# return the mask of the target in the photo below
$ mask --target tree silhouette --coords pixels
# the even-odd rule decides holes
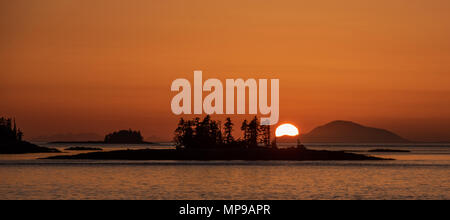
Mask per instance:
[[[243,131],[243,141],[246,146],[250,145],[249,144],[249,137],[248,128],[249,126],[247,120],[244,120],[241,126],[241,130]]]
[[[262,129],[259,125],[259,121],[257,117],[254,117],[252,121],[248,122],[247,119],[243,121],[241,128],[244,134],[243,139],[236,140],[232,135],[233,129],[233,125],[231,118],[227,118],[224,124],[224,133],[222,133],[220,121],[212,120],[210,115],[206,115],[201,121],[199,117],[191,120],[180,119],[177,127],[174,132],[174,139],[177,149],[185,148],[186,149],[226,148],[257,148],[259,142],[263,143],[266,147],[270,145],[270,127]]]
[[[194,144],[193,139],[194,131],[192,127],[193,123],[193,121],[186,121],[182,118],[181,118],[178,125],[177,129],[175,131],[175,136],[174,140],[176,144],[177,148],[186,147],[188,148],[193,146]]]
[[[15,120],[8,118],[4,117],[0,118],[0,142],[3,143],[7,143],[20,142],[22,141],[23,133],[20,129],[17,128]]]
[[[253,120],[249,123],[247,128],[248,130],[248,147],[253,147],[251,148],[258,147],[258,138],[260,130],[259,127],[259,121],[257,117],[255,116]]]
[[[212,118],[208,115],[201,121],[198,117],[193,120],[185,121],[182,117],[180,120],[177,128],[174,133],[175,135],[174,140],[176,144],[177,148],[209,148],[218,147],[223,144],[222,133],[220,127],[220,123],[210,119]]]
[[[264,146],[269,147],[271,146],[271,129],[270,125],[261,125],[260,128],[261,135],[261,139],[260,141]]]
[[[227,120],[226,121],[224,125],[225,144],[230,144],[234,142],[234,137],[232,136],[233,128],[233,124],[230,117],[229,117],[225,119]]]

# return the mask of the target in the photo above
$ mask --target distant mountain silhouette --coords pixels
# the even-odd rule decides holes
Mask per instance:
[[[368,127],[348,121],[334,121],[324,125],[316,128],[301,137],[302,142],[311,143],[404,143],[411,142],[396,134],[387,130],[376,128]]]
[[[67,141],[73,142],[94,141],[100,141],[104,139],[104,136],[94,133],[61,133],[59,134],[47,135],[43,135],[36,137],[32,138],[32,141],[37,142],[69,142]]]

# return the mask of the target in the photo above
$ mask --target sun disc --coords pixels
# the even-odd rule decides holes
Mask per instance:
[[[276,132],[275,132],[277,137],[288,136],[297,136],[299,135],[299,131],[294,125],[287,123],[285,124],[283,124],[277,127]]]

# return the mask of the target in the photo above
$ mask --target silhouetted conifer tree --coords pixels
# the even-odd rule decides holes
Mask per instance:
[[[233,128],[233,124],[230,117],[228,117],[224,125],[224,131],[225,139],[224,137],[225,143],[226,144],[230,144],[234,142],[234,137],[232,136]]]
[[[241,130],[243,131],[243,142],[246,146],[246,148],[249,144],[249,140],[248,125],[249,127],[247,120],[244,120],[241,126]]]
[[[20,142],[22,141],[23,133],[20,129],[17,128],[16,124],[15,119],[13,120],[10,118],[1,117],[3,118],[0,118],[0,142],[3,143],[7,143]]]
[[[249,123],[247,128],[248,130],[248,147],[252,147],[253,148],[258,146],[258,138],[260,130],[259,125],[259,121],[257,117],[255,116],[253,120]]]
[[[260,137],[260,141],[264,146],[269,147],[270,147],[271,143],[271,129],[270,125],[261,125],[260,128],[261,135]]]

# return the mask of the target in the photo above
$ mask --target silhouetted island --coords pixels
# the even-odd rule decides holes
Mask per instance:
[[[104,150],[102,148],[90,147],[69,147],[71,148],[67,148],[64,150],[71,151],[100,151]]]
[[[347,121],[334,121],[325,125],[317,127],[310,132],[301,136],[303,142],[308,143],[410,143],[410,141],[405,139],[394,133],[387,130],[377,128],[373,128],[360,125],[353,122]]]
[[[236,139],[232,136],[233,124],[230,118],[227,118],[222,133],[221,124],[222,123],[212,120],[208,114],[202,121],[198,118],[186,121],[181,119],[175,132],[175,137],[176,149],[152,149],[130,150],[121,150],[105,152],[94,152],[75,155],[59,156],[50,157],[45,159],[83,159],[106,160],[288,160],[293,161],[316,160],[385,160],[385,159],[341,151],[307,150],[299,141],[297,147],[286,149],[278,149],[276,141],[271,142],[270,133],[270,126],[260,126],[257,117],[250,121],[244,120],[240,128],[243,132],[243,139]]]
[[[96,152],[73,155],[49,157],[44,159],[78,159],[101,160],[201,160],[205,161],[212,160],[245,160],[254,161],[258,160],[267,161],[275,160],[294,161],[306,161],[329,160],[386,160],[386,159],[363,155],[343,152],[345,151],[334,151],[299,149],[295,148],[287,149],[256,148],[252,149],[169,149],[152,149],[130,150],[121,150],[105,152]]]
[[[57,153],[61,151],[51,148],[41,147],[31,143],[22,140],[23,134],[21,130],[17,128],[15,121],[10,118],[6,118],[2,117],[0,120],[0,154],[13,154],[36,153]]]
[[[124,130],[116,131],[105,136],[104,141],[62,141],[52,142],[50,143],[57,144],[154,144],[151,142],[146,142],[144,141],[140,131],[135,131],[130,129],[128,130]]]

